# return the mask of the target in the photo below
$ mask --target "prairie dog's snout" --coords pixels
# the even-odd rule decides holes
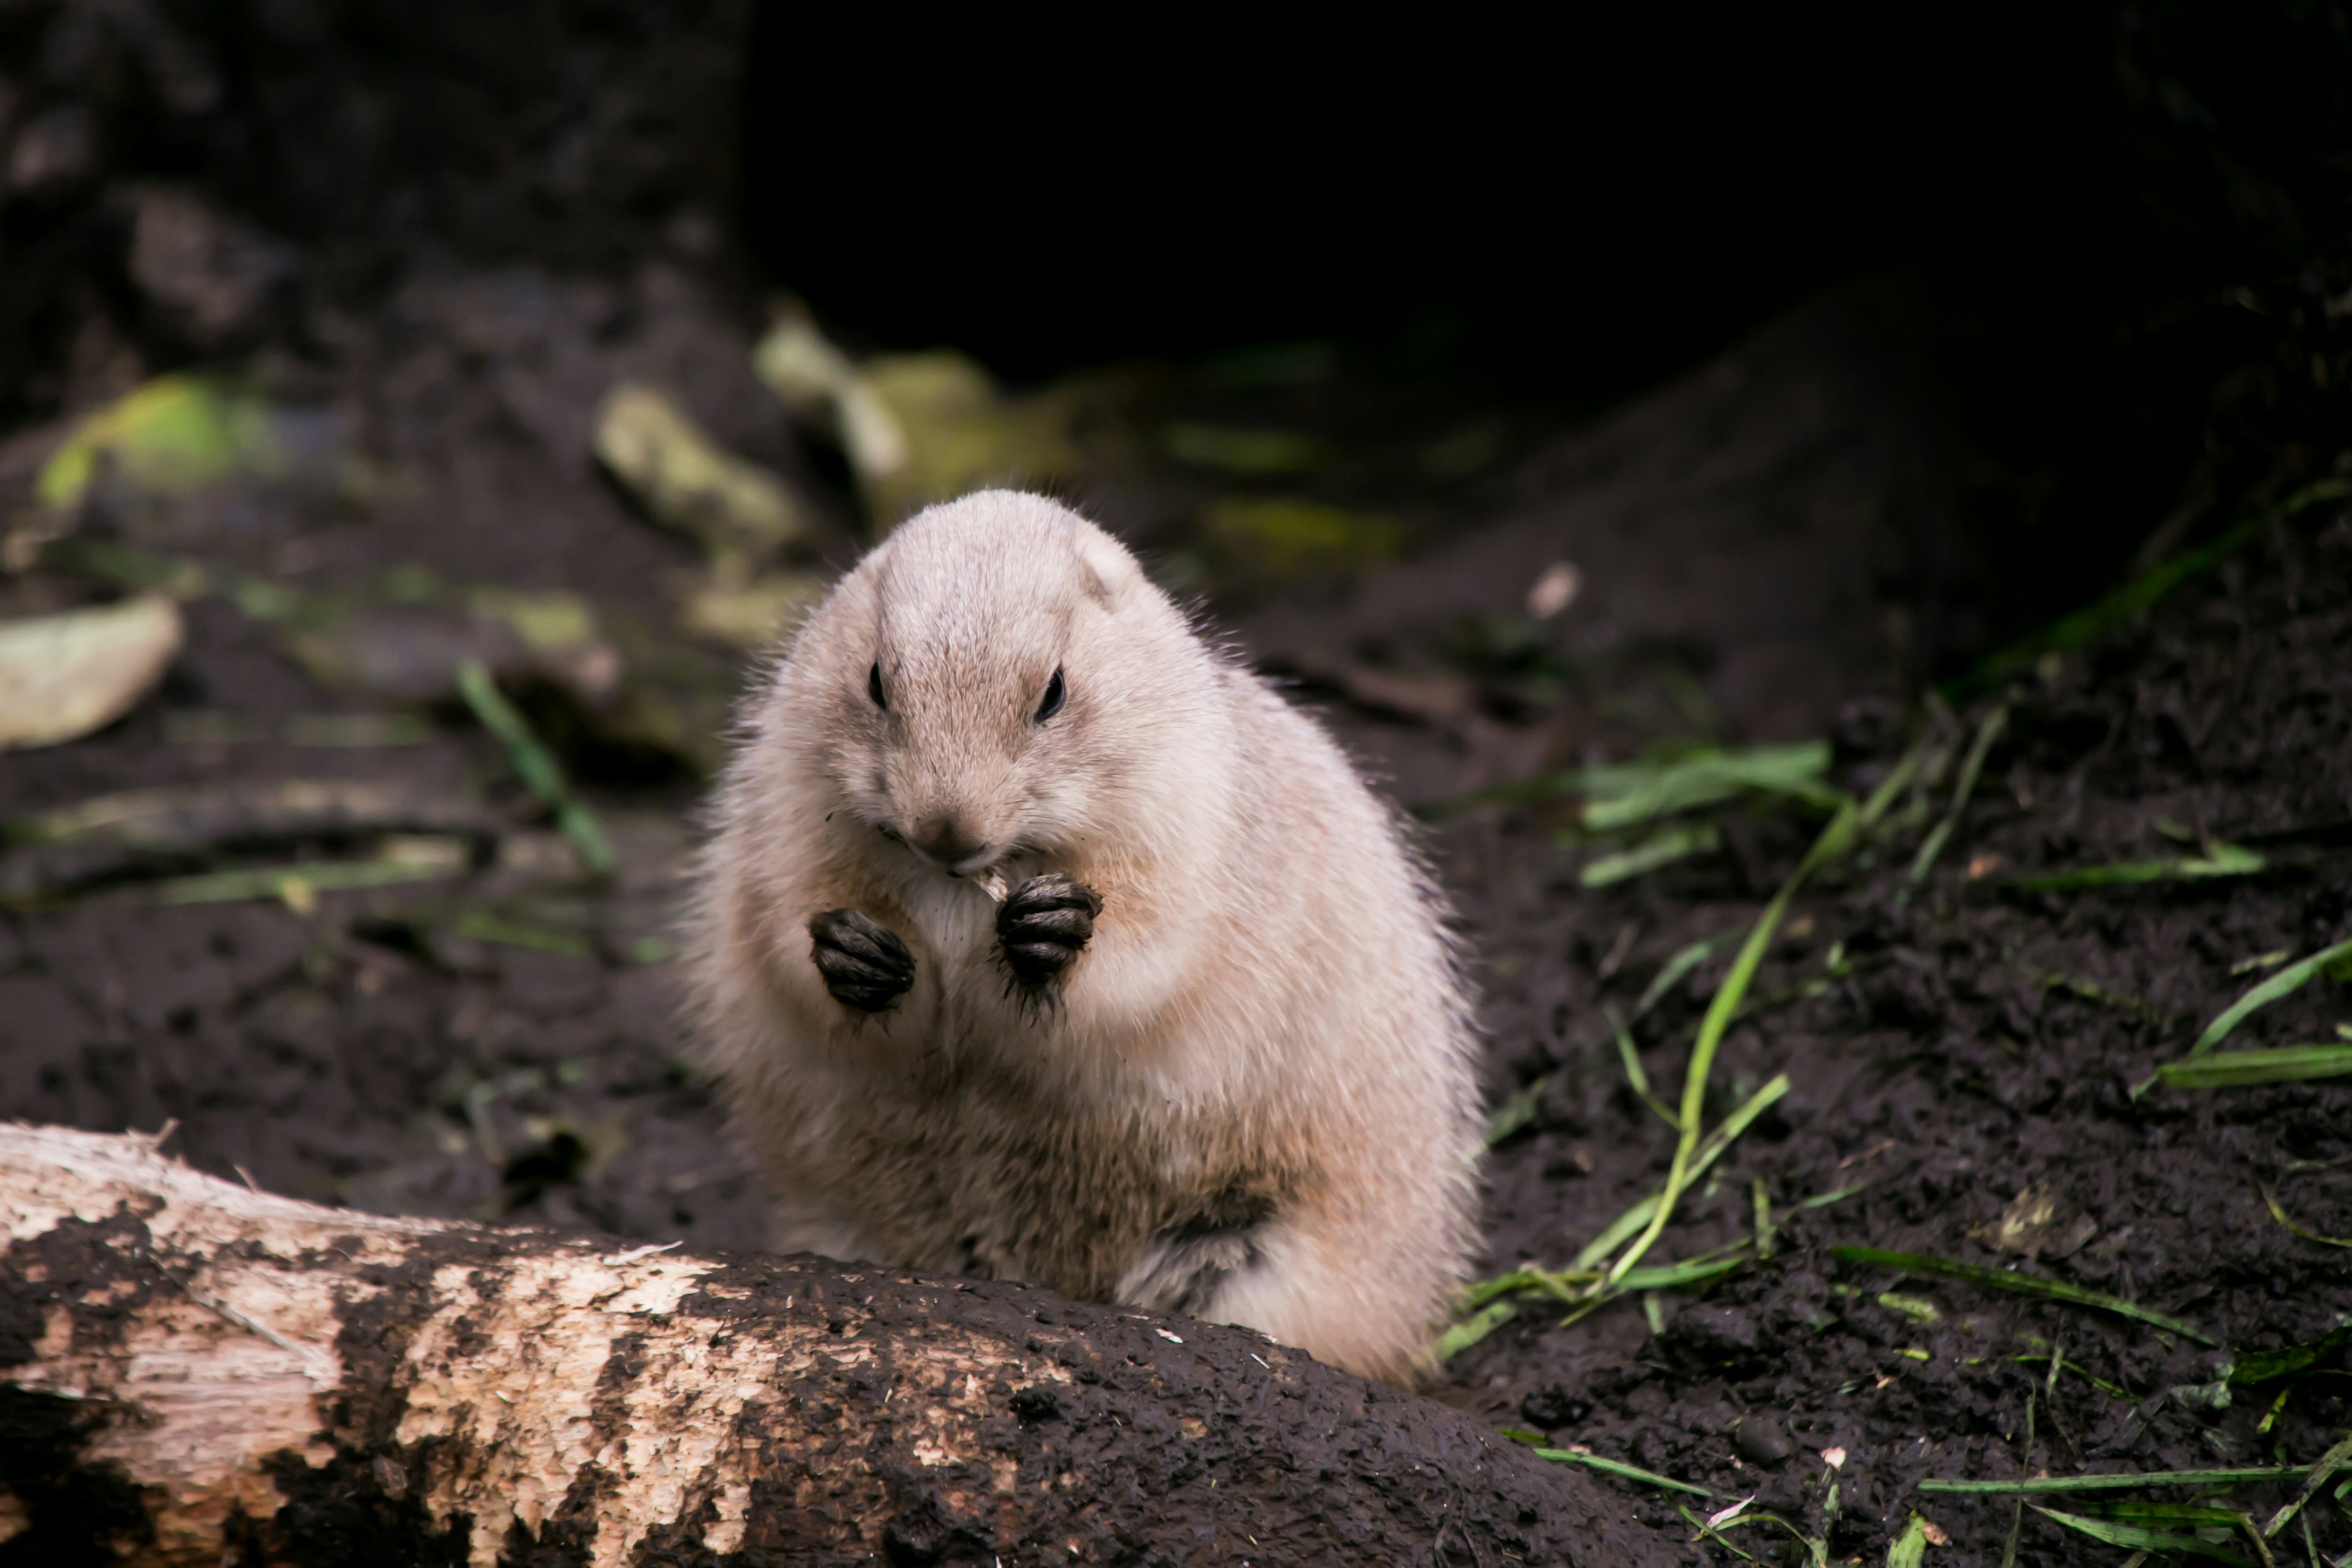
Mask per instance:
[[[728,772],[704,864],[693,973],[707,1045],[777,1211],[779,1245],[899,1266],[1020,1279],[1075,1295],[1248,1324],[1369,1375],[1409,1378],[1465,1271],[1472,1247],[1477,1117],[1469,1003],[1444,932],[1443,905],[1382,806],[1324,732],[1199,636],[1119,543],[1052,500],[988,491],[912,518],[846,576],[794,641]]]

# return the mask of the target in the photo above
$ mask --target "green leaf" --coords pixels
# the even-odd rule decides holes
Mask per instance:
[[[1790,1085],[1786,1074],[1780,1074],[1761,1087],[1705,1139],[1691,1164],[1688,1179],[1695,1180],[1705,1173],[1760,1113],[1788,1092]],[[1596,1267],[1627,1239],[1648,1224],[1664,1194],[1663,1189],[1636,1203],[1580,1252],[1571,1267],[1580,1270]]]
[[[1991,747],[2007,722],[2009,709],[2004,703],[1992,709],[1981,721],[1961,767],[1949,808],[1917,850],[1908,874],[1908,881],[1915,886],[1925,879],[1961,817]]]
[[[2314,482],[2267,512],[2240,521],[2212,542],[2158,566],[2085,608],[2067,616],[2042,631],[1993,655],[1944,689],[1947,699],[1958,702],[2032,667],[2042,654],[2079,647],[2146,609],[2257,538],[2264,530],[2312,506],[2352,495],[2352,482],[2331,479]]]
[[[1580,885],[1589,888],[1600,887],[1632,879],[1683,859],[1716,851],[1722,846],[1719,833],[1711,824],[1664,828],[1633,849],[1600,856],[1587,863],[1580,873]]]
[[[1667,960],[1637,1001],[1628,1024],[1639,1021],[1685,976],[1706,959],[1723,939],[1719,937],[1694,942],[1677,952]]]
[[[2275,1537],[2284,1527],[2352,1457],[2352,1435],[2347,1435],[2328,1448],[2315,1465],[2296,1496],[2276,1512],[2263,1529],[2262,1534],[2264,1539]]]
[[[2208,1558],[2243,1568],[2251,1568],[2246,1560],[2195,1535],[2157,1530],[2052,1510],[2031,1503],[2035,1511],[2066,1527],[2107,1544],[2149,1552],[2177,1552]]]
[[[1945,1478],[1922,1479],[1915,1485],[1923,1493],[1966,1495],[2044,1495],[2177,1487],[2209,1489],[2270,1480],[2301,1479],[2309,1472],[2306,1466],[2266,1466],[2159,1472],[2116,1472],[2063,1477],[2042,1477],[2009,1480],[1976,1480]]]
[[[2021,892],[2055,892],[2076,891],[2112,886],[2237,877],[2256,874],[2265,869],[2268,863],[2262,856],[2234,845],[2217,842],[2209,846],[2206,856],[2112,864],[2040,876],[2005,879],[2000,886]]]
[[[2055,1280],[2013,1271],[1990,1268],[1955,1260],[1858,1247],[1832,1247],[1832,1257],[1843,1261],[1964,1280],[2020,1294],[2093,1308],[2138,1321],[2208,1345],[2217,1343],[2210,1336],[2182,1321],[2137,1304]]]
[[[1928,1542],[1927,1534],[1927,1521],[1916,1511],[1910,1514],[1905,1529],[1890,1545],[1886,1557],[1887,1568],[1921,1568]]]
[[[1480,1341],[1517,1315],[1517,1307],[1508,1300],[1494,1300],[1466,1320],[1449,1327],[1436,1342],[1432,1353],[1442,1363]]]
[[[1609,1268],[1608,1282],[1619,1280],[1659,1237],[1681,1194],[1694,1177],[1692,1161],[1697,1146],[1706,1088],[1716,1052],[1738,1012],[1788,907],[1809,875],[1820,866],[1843,856],[1851,848],[1858,831],[1860,806],[1851,799],[1845,801],[1758,919],[1702,1019],[1685,1071],[1680,1115],[1682,1133],[1656,1206],[1646,1226]]]
[[[1821,782],[1832,758],[1827,742],[1816,741],[1734,752],[1703,749],[1671,763],[1589,771],[1581,777],[1588,801],[1583,815],[1586,827],[1598,831],[1616,828],[1727,800],[1750,789],[1784,795],[1833,810],[1844,798]]]
[[[1555,1071],[1544,1074],[1507,1099],[1495,1111],[1485,1132],[1487,1147],[1496,1147],[1534,1122],[1539,1112],[1542,1096],[1558,1075]]]
[[[2339,1327],[2318,1340],[2270,1352],[2238,1352],[2229,1381],[2241,1385],[2257,1384],[2302,1371],[2352,1343],[2352,1326]]]
[[[2160,1065],[2157,1075],[2167,1087],[2177,1089],[2210,1089],[2311,1080],[2352,1074],[2352,1044],[2313,1044],[2218,1053]]]
[[[2277,972],[2265,981],[2251,989],[2210,1023],[2190,1048],[2191,1057],[2210,1051],[2253,1012],[2300,989],[2316,973],[2338,961],[2352,957],[2352,940],[2326,948]]]
[[[1596,1455],[1559,1448],[1538,1448],[1536,1457],[1551,1462],[1576,1465],[1661,1489],[1705,1498],[1714,1495],[1706,1489]]]

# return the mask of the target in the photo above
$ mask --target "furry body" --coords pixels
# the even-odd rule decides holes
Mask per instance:
[[[1478,1115],[1469,1005],[1444,931],[1444,909],[1391,819],[1323,731],[1201,638],[1119,544],[1056,502],[986,491],[911,519],[841,581],[752,703],[703,865],[693,973],[703,1037],[775,1206],[779,1247],[906,1267],[1020,1279],[1066,1293],[1245,1324],[1349,1369],[1402,1382],[1413,1374],[1473,1252]],[[1100,910],[1065,969],[1034,982],[999,928],[1001,888],[1045,872],[1091,889]],[[893,1001],[833,984],[813,959],[813,922],[859,917],[898,938],[913,964]]]

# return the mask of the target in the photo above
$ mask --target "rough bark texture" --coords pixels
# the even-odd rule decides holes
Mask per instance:
[[[697,1258],[530,1232],[398,1220],[320,1208],[220,1183],[159,1154],[148,1139],[0,1124],[0,1563],[562,1564],[825,1563],[1654,1563],[1671,1553],[1595,1482],[1544,1465],[1438,1405],[1351,1378],[1246,1331],[1087,1306],[1007,1285],[925,1279],[800,1259]]]

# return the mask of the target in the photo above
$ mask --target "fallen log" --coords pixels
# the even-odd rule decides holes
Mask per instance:
[[[1600,1482],[1539,1462],[1442,1405],[1361,1382],[1248,1331],[1075,1303],[1013,1285],[933,1279],[802,1258],[698,1257],[604,1240],[361,1215],[247,1191],[165,1158],[150,1139],[0,1125],[0,1563],[214,1564],[957,1563],[1665,1563],[1674,1552]]]

